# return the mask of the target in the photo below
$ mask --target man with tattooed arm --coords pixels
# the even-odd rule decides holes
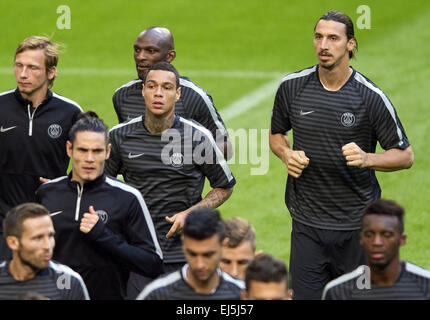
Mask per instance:
[[[110,141],[112,145],[111,157],[106,162],[105,173],[115,176],[121,172],[125,181],[140,190],[145,200],[154,223],[158,239],[163,252],[165,272],[177,270],[185,264],[186,260],[183,253],[180,235],[186,217],[191,210],[199,208],[217,208],[229,198],[236,182],[225,160],[222,152],[217,146],[210,132],[196,121],[176,115],[174,110],[175,102],[180,98],[179,74],[171,64],[163,62],[152,65],[143,80],[142,94],[146,104],[145,113],[139,117],[113,127],[110,132]],[[206,177],[212,188],[203,199],[201,195]],[[143,288],[147,282],[136,280],[134,283],[136,296]]]

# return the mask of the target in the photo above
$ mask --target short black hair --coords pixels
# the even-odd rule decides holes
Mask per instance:
[[[28,202],[29,203],[24,203],[14,207],[9,211],[8,211],[4,220],[3,221],[3,226],[4,237],[13,236],[20,238],[22,234],[23,230],[23,224],[26,219],[39,217],[47,215],[49,216],[50,212],[46,207],[38,203]]]
[[[278,259],[267,253],[263,253],[250,262],[246,270],[245,276],[245,280],[246,288],[249,289],[251,281],[256,281],[268,283],[271,282],[275,282],[279,283],[285,281],[288,289],[288,272],[286,264],[282,260]]]
[[[353,50],[349,52],[349,57],[350,59],[355,57],[354,51],[358,51],[358,42],[356,38],[355,37],[354,26],[353,22],[349,16],[342,12],[338,10],[331,10],[326,13],[321,17],[319,19],[316,24],[314,28],[314,32],[316,28],[316,26],[320,20],[335,21],[344,24],[346,28],[346,32],[347,38],[348,40],[353,39],[355,40],[355,46]]]
[[[367,215],[375,214],[380,215],[384,215],[397,217],[399,224],[399,230],[402,235],[404,231],[404,216],[405,212],[404,208],[392,200],[378,199],[366,205],[364,213],[363,218]]]
[[[222,242],[225,237],[225,226],[218,210],[210,209],[193,209],[188,215],[185,220],[183,231],[183,235],[190,238],[198,240],[203,240],[211,237],[216,234],[219,236],[219,241]]]
[[[108,128],[105,124],[102,119],[99,118],[96,112],[92,111],[88,111],[77,116],[77,120],[72,127],[69,132],[69,141],[73,144],[76,137],[76,132],[87,131],[104,133],[105,137],[106,145],[108,145]]]
[[[179,80],[180,76],[177,70],[173,65],[169,63],[164,61],[160,61],[150,66],[144,77],[143,82],[146,86],[146,83],[147,77],[150,72],[151,71],[156,70],[160,70],[169,71],[174,73],[176,78],[176,89],[180,88],[179,87]]]

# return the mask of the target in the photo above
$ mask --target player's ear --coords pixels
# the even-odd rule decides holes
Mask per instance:
[[[47,71],[47,76],[49,80],[51,80],[55,77],[56,73],[56,67],[54,66],[52,67],[48,70]]]
[[[261,256],[263,252],[264,251],[260,250],[256,252],[255,251],[254,257],[256,258],[260,256],[260,254]]]
[[[69,157],[70,159],[72,156],[72,143],[68,140],[66,143],[66,150],[67,154]]]
[[[180,87],[176,89],[176,95],[175,102],[179,100],[181,93],[181,87]]]
[[[109,159],[110,155],[110,154],[112,147],[111,143],[110,142],[107,146],[107,149],[106,156],[105,160]]]
[[[356,41],[355,38],[350,38],[352,39],[349,39],[347,43],[347,47],[348,51],[353,51],[356,45]]]
[[[406,238],[407,238],[406,234],[403,234],[400,239],[400,246],[402,246],[406,244]]]
[[[287,292],[286,300],[292,300],[293,298],[293,289],[289,289]]]
[[[19,241],[18,237],[14,236],[7,236],[6,238],[6,242],[9,248],[13,251],[15,251],[19,249]]]
[[[143,98],[145,96],[144,94],[145,86],[145,85],[142,81],[142,93],[141,91]]]
[[[167,54],[166,59],[165,61],[170,63],[175,59],[176,55],[176,54],[175,50],[169,50],[169,52]]]

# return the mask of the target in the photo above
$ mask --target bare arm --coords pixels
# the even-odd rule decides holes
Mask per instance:
[[[342,152],[347,162],[347,166],[355,166],[361,168],[368,168],[376,171],[389,172],[403,169],[407,169],[411,167],[414,161],[414,156],[411,145],[404,150],[395,148],[390,149],[381,153],[365,153],[356,143],[352,142],[342,146]]]
[[[294,150],[290,149],[290,142],[288,136],[280,133],[278,134],[272,134],[270,131],[269,139],[270,147],[273,153],[277,156],[286,164],[287,168],[288,174],[296,178],[300,177],[304,169],[308,166],[309,162],[309,158],[307,158],[304,151]]]
[[[231,195],[233,191],[233,188],[214,188],[207,193],[207,194],[201,201],[189,208],[170,217],[166,217],[165,220],[173,224],[166,236],[166,238],[170,238],[175,232],[179,234],[182,230],[185,221],[186,215],[194,209],[203,208],[216,208],[226,201]]]

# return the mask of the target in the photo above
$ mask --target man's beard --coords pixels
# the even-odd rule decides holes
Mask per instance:
[[[375,269],[379,271],[382,271],[387,268],[387,267],[390,263],[391,261],[389,262],[374,264],[371,263],[370,266]]]
[[[27,266],[31,268],[32,271],[36,273],[41,270],[41,268],[33,264],[31,261],[27,260],[22,256],[20,251],[18,251],[18,255],[22,264]]]
[[[325,69],[330,71],[334,69],[335,63],[334,63],[330,65],[324,65],[320,64],[321,67]]]

